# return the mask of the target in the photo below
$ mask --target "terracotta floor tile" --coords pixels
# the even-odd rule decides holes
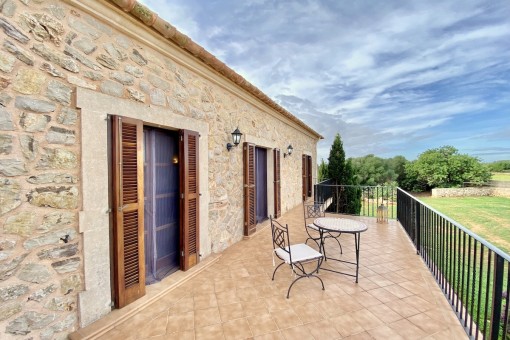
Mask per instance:
[[[265,299],[257,299],[259,300],[255,300],[247,302],[242,302],[243,309],[245,314],[245,316],[251,316],[268,314],[270,312],[269,311],[265,302]]]
[[[274,286],[273,286],[269,284],[265,284],[257,286],[253,287],[257,290],[259,296],[264,298],[271,297],[276,295],[277,291]]]
[[[97,337],[96,339],[99,340],[121,339],[126,339],[130,340],[132,339],[136,339],[136,334],[132,334],[131,337],[125,337],[122,331],[122,330],[115,328],[111,330],[102,335]]]
[[[336,329],[329,320],[321,320],[323,321],[314,322],[306,324],[308,328],[314,339],[318,340],[322,340],[337,339],[341,337],[340,333]]]
[[[378,318],[385,323],[390,323],[394,322],[403,318],[403,317],[384,304],[373,306],[372,306],[368,308],[369,311]]]
[[[218,306],[216,297],[217,296],[213,293],[209,294],[204,294],[196,295],[193,297],[194,303],[194,309],[196,310],[209,308]]]
[[[276,331],[278,332],[269,333],[257,336],[254,337],[254,340],[285,340],[285,339],[281,331]]]
[[[216,298],[218,306],[219,305],[223,305],[235,303],[241,301],[238,297],[235,290],[227,290],[229,291],[224,291],[216,293]]]
[[[380,304],[382,304],[382,302],[373,295],[372,295],[367,292],[362,292],[351,295],[354,299],[364,307],[368,307]]]
[[[344,307],[343,305],[337,305],[337,303],[335,299],[327,299],[329,300],[324,300],[313,303],[319,313],[325,317],[327,318],[335,316],[346,312],[347,311]],[[337,299],[341,299],[343,298],[339,298]]]
[[[346,295],[346,296],[338,298],[332,299],[336,306],[336,308],[338,308],[346,312],[350,312],[362,309],[364,308],[357,300],[350,295]]]
[[[431,309],[435,309],[435,304],[431,303],[416,295],[414,295],[403,299],[402,300],[411,306],[412,306],[421,312],[425,312]]]
[[[280,310],[270,313],[276,323],[280,329],[283,329],[292,327],[297,326],[302,324],[302,322],[294,311],[290,309],[286,310]]]
[[[443,324],[437,322],[426,314],[422,313],[410,317],[406,320],[408,320],[421,329],[427,334],[433,334],[445,329],[447,326]]]
[[[359,324],[366,330],[369,330],[376,327],[377,327],[384,323],[376,316],[368,310],[367,309],[363,309],[351,313],[350,316]]]
[[[171,339],[188,340],[194,340],[195,338],[195,331],[193,330],[189,330],[187,331],[179,332],[171,334],[167,334],[161,337],[161,340]],[[154,340],[154,338],[151,338],[151,340]]]
[[[273,318],[270,314],[262,314],[264,315],[259,315],[247,317],[248,322],[252,331],[255,336],[274,332],[278,330],[278,327]]]
[[[375,276],[371,276],[368,278],[367,279],[371,281],[380,287],[384,287],[394,285],[394,282],[391,281],[380,275],[373,275]]]
[[[418,339],[422,338],[426,336],[426,333],[415,325],[406,319],[402,319],[400,320],[390,324],[389,327],[393,329],[393,330],[404,338],[407,339]]]
[[[442,340],[446,339],[451,340],[468,340],[469,338],[462,328],[461,329],[459,325],[459,328],[456,327],[447,329],[434,334],[423,339],[432,340]]]
[[[389,307],[394,311],[403,317],[406,318],[420,313],[420,311],[415,308],[404,301],[402,300],[396,300],[387,303],[385,304]]]
[[[257,290],[256,289],[252,287],[247,287],[249,288],[241,288],[236,290],[236,293],[240,301],[250,301],[255,300],[260,298],[260,297]]]
[[[293,309],[298,316],[304,324],[311,322],[315,322],[324,319],[324,317],[322,313],[316,308],[315,304],[311,303],[307,303],[307,304],[296,306],[293,307]]]
[[[175,333],[194,329],[194,312],[190,311],[185,313],[169,315],[167,320],[166,331],[168,333]]]
[[[194,285],[193,284],[192,292],[193,296],[198,295],[206,294],[210,294],[214,293],[214,282],[208,282],[206,283],[201,283]]]
[[[235,289],[235,281],[231,279],[222,279],[224,280],[215,281],[214,285],[214,289],[215,293],[221,292],[228,291]]]
[[[414,295],[413,293],[407,290],[399,285],[395,284],[392,285],[383,287],[384,289],[397,297],[401,299]]]
[[[223,329],[221,324],[214,324],[216,325],[212,325],[200,328],[195,329],[195,339],[198,340],[213,340],[224,339]]]
[[[285,298],[287,297],[279,296],[271,296],[273,297],[266,298],[264,299],[267,307],[270,312],[274,311],[281,310],[289,309],[291,305],[289,304],[290,299]]]
[[[373,339],[368,332],[361,332],[344,338],[341,339],[343,340],[373,340]]]
[[[245,316],[244,311],[244,310],[241,303],[236,303],[232,304],[219,306],[220,315],[222,322],[224,322],[235,319],[241,318]]]
[[[289,328],[284,329],[281,331],[285,338],[285,339],[290,340],[300,339],[301,340],[314,340],[314,336],[310,333],[309,329],[304,325],[300,325],[302,326],[297,326]]]
[[[389,340],[387,339],[396,340],[406,340],[396,332],[390,327],[386,325],[382,325],[380,326],[367,331],[374,339],[379,340]]]
[[[170,306],[169,311],[170,314],[178,314],[187,312],[195,310],[194,309],[194,302],[193,297],[186,297],[181,299],[176,303]]]
[[[195,328],[201,328],[205,326],[212,325],[218,323],[222,322],[221,321],[219,310],[216,306],[212,308],[197,310],[195,310],[194,313]]]
[[[373,289],[380,288],[380,286],[373,282],[369,280],[363,279],[366,277],[360,278],[358,285],[360,287],[365,291],[367,291]]]
[[[222,324],[224,337],[228,340],[241,339],[251,338],[253,335],[248,322],[246,318],[240,318],[242,319],[237,319],[226,322]]]
[[[339,316],[329,319],[329,320],[340,334],[343,337],[347,337],[364,331],[363,327],[359,324],[348,314],[343,315]]]

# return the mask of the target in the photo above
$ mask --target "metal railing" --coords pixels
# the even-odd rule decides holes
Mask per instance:
[[[449,218],[399,188],[397,192],[397,219],[403,227],[416,248],[417,252],[426,264],[449,302],[469,337],[473,339],[510,339],[509,322],[510,260],[510,256],[460,224]]]
[[[397,203],[396,196],[396,188],[389,186],[370,186],[348,185],[335,185],[333,180],[329,179],[314,185],[314,201],[319,202],[327,202],[329,199],[332,203],[327,208],[327,212],[373,217],[377,217],[377,208],[383,205],[387,210],[388,218],[392,219],[396,218],[396,207]]]

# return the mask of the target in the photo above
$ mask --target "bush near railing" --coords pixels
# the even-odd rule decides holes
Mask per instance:
[[[496,339],[510,339],[509,328],[509,312],[508,293],[510,289],[510,256],[471,231],[412,196],[399,188],[397,192],[397,219],[400,223],[417,249],[417,253],[422,257],[455,312],[466,332],[471,338]]]

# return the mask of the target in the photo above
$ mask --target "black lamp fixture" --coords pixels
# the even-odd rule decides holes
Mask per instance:
[[[229,143],[228,142],[226,146],[228,151],[229,151],[235,146],[237,147],[241,140],[242,133],[240,132],[238,128],[237,128],[230,134],[232,134],[233,144]]]
[[[293,149],[292,145],[289,144],[288,148],[287,146],[287,153],[284,153],[283,155],[285,159],[286,156],[290,156],[292,154],[293,150]]]

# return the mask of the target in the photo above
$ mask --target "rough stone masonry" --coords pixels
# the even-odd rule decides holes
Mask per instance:
[[[209,207],[209,223],[207,227],[212,244],[206,246],[218,253],[242,238],[243,219],[242,192],[242,152],[225,152],[225,146],[233,129],[238,126],[243,133],[264,140],[280,143],[283,150],[290,140],[298,156],[286,158],[281,178],[296,179],[282,183],[283,212],[299,203],[301,167],[300,150],[315,150],[315,141],[288,124],[213,82],[195,73],[178,62],[156,52],[82,11],[58,0],[0,0],[0,338],[18,337],[22,338],[63,339],[78,327],[77,294],[84,289],[83,244],[79,235],[78,216],[81,202],[80,163],[80,112],[73,105],[73,95],[77,86],[145,105],[163,107],[176,114],[207,122],[209,129],[208,161],[210,172],[200,175],[208,177]]]

